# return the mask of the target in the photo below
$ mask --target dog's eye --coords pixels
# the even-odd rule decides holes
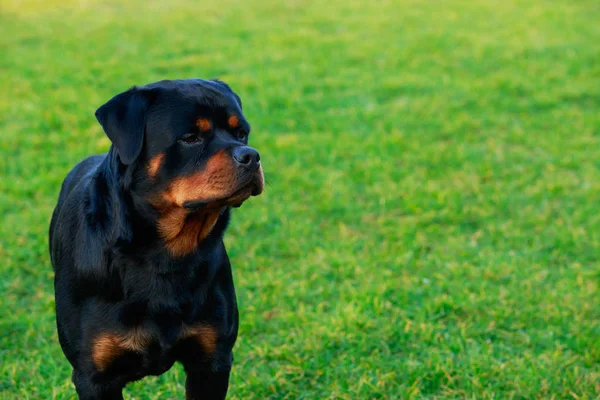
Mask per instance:
[[[189,134],[185,135],[179,140],[185,143],[190,144],[197,143],[202,141],[202,139],[199,135],[195,134]]]
[[[248,132],[241,130],[237,133],[237,136],[238,140],[243,141],[247,138],[248,134]]]

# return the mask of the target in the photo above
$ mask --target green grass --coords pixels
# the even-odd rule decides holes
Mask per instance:
[[[230,399],[520,399],[547,398],[592,399],[600,397],[600,9],[597,1],[348,1],[220,1],[213,5],[190,1],[106,1],[56,2],[1,0],[0,15],[0,399],[73,399],[70,368],[58,345],[53,312],[52,272],[47,251],[47,227],[62,179],[80,158],[106,150],[109,144],[93,116],[96,107],[127,87],[166,78],[221,77],[241,95],[270,184],[265,193],[236,211],[226,240],[232,259],[241,313],[241,328],[230,392]],[[179,366],[164,375],[127,386],[126,396],[138,399],[183,398],[183,373]]]

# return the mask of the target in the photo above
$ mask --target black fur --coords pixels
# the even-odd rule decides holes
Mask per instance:
[[[225,399],[238,327],[238,313],[230,263],[222,238],[230,218],[230,204],[225,199],[215,199],[223,208],[209,235],[198,242],[194,250],[184,255],[173,255],[166,246],[157,224],[162,212],[149,200],[164,191],[174,179],[202,171],[210,157],[220,151],[230,154],[233,148],[247,145],[243,134],[251,129],[243,116],[239,97],[223,82],[194,80],[162,81],[119,94],[97,110],[96,116],[113,144],[107,154],[89,157],[78,164],[64,180],[50,227],[50,254],[55,273],[55,287],[57,326],[60,344],[73,369],[73,380],[80,399],[120,399],[122,389],[127,383],[149,375],[163,374],[176,362],[183,363],[187,376],[186,391],[188,398]],[[106,353],[111,361],[101,368],[95,358],[106,354],[98,351],[101,335],[113,335],[122,338],[139,331],[143,332],[144,344],[131,350],[126,345],[113,347],[120,350]],[[209,351],[197,339],[182,336],[183,328],[200,324],[216,333],[215,351]],[[181,140],[191,133],[198,134],[194,122],[200,115],[213,121],[213,129],[197,144],[189,145]],[[159,154],[164,155],[161,167],[154,178],[148,174],[148,161]],[[234,129],[225,125],[227,115],[239,116],[240,126]],[[210,344],[210,334],[205,340]]]

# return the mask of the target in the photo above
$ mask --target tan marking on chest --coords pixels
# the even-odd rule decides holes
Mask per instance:
[[[209,325],[203,324],[197,325],[184,327],[181,334],[181,339],[186,339],[191,338],[195,340],[209,356],[213,354],[216,350],[218,336],[215,328]]]
[[[165,241],[165,245],[172,255],[179,257],[189,254],[195,250],[200,242],[207,237],[214,227],[223,209],[222,208],[214,209],[192,213],[185,209],[176,207],[168,211],[159,218],[158,223],[158,231]]]
[[[164,154],[160,153],[154,157],[148,162],[147,169],[148,174],[152,179],[156,176],[159,169],[162,163],[164,158]]]
[[[134,351],[139,352],[149,345],[151,339],[150,335],[140,329],[135,329],[123,334],[103,333],[93,339],[92,346],[92,360],[94,364],[99,371],[103,371],[118,357],[128,351]]]

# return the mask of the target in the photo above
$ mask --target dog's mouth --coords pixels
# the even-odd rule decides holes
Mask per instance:
[[[236,208],[240,207],[250,196],[257,196],[261,194],[264,188],[264,180],[262,170],[260,170],[247,181],[241,185],[232,193],[221,198],[190,200],[184,202],[183,207],[191,211],[203,210],[209,208],[219,208],[225,206],[230,206]]]

